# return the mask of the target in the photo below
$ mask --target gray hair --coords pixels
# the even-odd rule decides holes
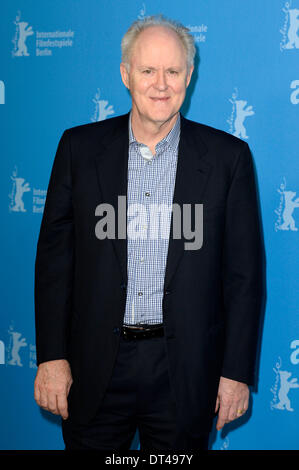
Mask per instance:
[[[130,58],[133,46],[140,33],[147,28],[153,26],[162,26],[176,32],[186,51],[187,61],[187,68],[189,72],[194,63],[194,59],[196,51],[193,37],[191,34],[189,29],[178,22],[164,17],[163,15],[153,15],[155,16],[150,16],[137,20],[132,24],[123,37],[121,42],[122,60],[129,72],[129,68]]]

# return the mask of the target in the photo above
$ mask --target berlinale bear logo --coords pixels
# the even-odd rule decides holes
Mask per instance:
[[[279,207],[275,211],[278,217],[275,223],[275,231],[280,230],[289,231],[287,230],[294,231],[298,231],[293,214],[295,209],[299,207],[299,200],[298,196],[295,200],[296,191],[286,190],[286,182],[285,177],[283,182],[277,190],[281,195]]]
[[[24,206],[23,198],[23,194],[32,190],[30,189],[28,181],[26,184],[24,178],[17,176],[17,169],[16,166],[11,177],[13,184],[11,192],[9,195],[9,197],[11,201],[9,206],[9,210],[11,211],[18,212],[26,212],[26,210]]]
[[[114,114],[114,110],[112,105],[108,105],[108,101],[106,100],[100,99],[100,89],[97,89],[97,91],[94,98],[93,97],[93,101],[95,104],[95,108],[94,113],[91,119],[92,122],[96,122],[105,120],[107,117]]]
[[[279,30],[282,35],[282,39],[280,43],[280,51],[294,49],[299,49],[299,8],[290,8],[292,2],[286,2],[282,10],[285,15],[284,26]]]
[[[243,99],[237,99],[238,95],[238,91],[236,87],[234,92],[229,100],[232,104],[232,110],[230,118],[227,121],[230,126],[230,133],[239,138],[243,139],[247,139],[249,138],[245,127],[244,122],[246,118],[255,114],[251,105],[247,107],[247,101]]]
[[[299,9],[292,9],[290,10],[289,11],[289,19],[290,21],[289,28],[287,36],[288,36],[288,42],[285,46],[286,50],[287,49],[299,48],[299,37],[297,33],[298,33],[299,27]]]
[[[18,13],[15,21],[16,29],[14,39],[13,38],[14,48],[12,55],[15,57],[25,56],[29,56],[30,55],[26,44],[27,37],[33,35],[34,31],[32,30],[32,26],[28,26],[28,23],[24,21],[20,21],[21,15],[20,11]]]

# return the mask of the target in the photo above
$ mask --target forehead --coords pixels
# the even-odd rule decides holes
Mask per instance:
[[[169,28],[158,26],[153,26],[147,28],[140,33],[133,44],[130,61],[132,64],[157,65],[176,65],[181,66],[186,64],[187,55],[183,44],[177,33]]]

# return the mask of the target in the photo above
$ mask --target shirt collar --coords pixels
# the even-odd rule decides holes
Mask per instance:
[[[156,144],[156,148],[158,149],[166,144],[168,145],[175,150],[176,150],[179,142],[180,132],[180,127],[181,121],[180,114],[179,112],[176,121],[174,125],[170,131],[161,141]],[[129,120],[129,145],[133,143],[138,143],[133,133],[132,127],[131,124],[131,113],[130,111]]]

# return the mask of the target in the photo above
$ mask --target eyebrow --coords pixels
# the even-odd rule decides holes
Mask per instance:
[[[152,66],[142,65],[141,66],[137,66],[138,71],[139,70],[144,69],[157,70],[156,68]],[[175,66],[171,66],[166,69],[166,70],[170,70],[175,69],[181,71],[183,67],[177,66],[173,65]]]

